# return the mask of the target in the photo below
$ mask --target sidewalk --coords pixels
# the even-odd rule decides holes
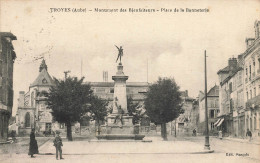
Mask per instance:
[[[194,154],[211,153],[215,151],[211,150],[204,150],[204,146],[196,143],[191,142],[179,141],[162,141],[158,138],[152,138],[152,142],[130,141],[76,141],[68,142],[64,141],[62,149],[64,155],[88,155],[111,154]],[[41,146],[39,150],[40,154],[45,155],[54,155],[56,151],[53,145],[52,139]]]
[[[253,140],[249,141],[248,137],[247,139],[242,139],[231,137],[223,137],[223,140],[234,141],[238,142],[243,143],[253,144],[260,145],[260,137],[255,137],[251,139]]]

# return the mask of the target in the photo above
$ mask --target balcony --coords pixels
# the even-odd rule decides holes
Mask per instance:
[[[251,108],[255,109],[255,106],[260,105],[260,95],[257,96],[251,99],[246,102],[246,108]]]

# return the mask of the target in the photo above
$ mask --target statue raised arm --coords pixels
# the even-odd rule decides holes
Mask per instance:
[[[121,45],[119,49],[119,47],[115,45],[118,50],[118,55],[116,61],[117,62],[119,58],[120,60],[120,64],[121,62],[121,58],[123,55],[123,49]]]

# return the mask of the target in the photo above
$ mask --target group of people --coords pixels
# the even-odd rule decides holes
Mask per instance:
[[[38,154],[39,153],[37,141],[35,138],[35,129],[32,129],[31,132],[30,136],[29,151],[28,155],[30,155],[32,159],[33,158],[35,157],[34,154]],[[58,152],[60,155],[60,159],[65,159],[62,156],[62,147],[63,145],[62,140],[60,136],[60,132],[58,131],[56,131],[56,134],[54,139],[53,142],[54,143],[53,146],[55,146],[56,150],[56,158],[58,161]]]
[[[246,136],[249,140],[250,142],[252,139],[252,132],[248,129],[247,128]],[[223,137],[222,130],[219,130],[218,135],[219,139],[221,139],[221,141]]]
[[[252,139],[252,132],[248,129],[247,128],[246,137],[248,137],[249,141],[253,140]],[[223,137],[222,130],[219,130],[218,134],[218,138],[222,140]],[[192,136],[196,136],[197,133],[196,128],[193,130]]]

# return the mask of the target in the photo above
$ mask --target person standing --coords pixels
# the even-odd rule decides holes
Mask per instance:
[[[58,152],[60,155],[60,159],[64,159],[62,156],[62,148],[61,148],[63,145],[61,137],[59,136],[60,132],[58,131],[56,131],[56,135],[54,140],[53,141],[54,145],[56,149],[56,158],[58,161]]]
[[[38,145],[36,140],[35,137],[35,129],[32,129],[31,132],[30,136],[29,151],[28,155],[31,155],[31,159],[32,158],[36,157],[32,155],[37,154],[39,153],[38,149]]]
[[[252,139],[252,134],[250,130],[248,128],[247,131],[246,136],[250,137],[249,138],[249,141],[253,140]]]
[[[193,136],[196,136],[196,127],[193,131]]]
[[[218,135],[220,140],[222,140],[223,136],[222,134],[222,130],[220,129],[218,134],[220,135]]]

